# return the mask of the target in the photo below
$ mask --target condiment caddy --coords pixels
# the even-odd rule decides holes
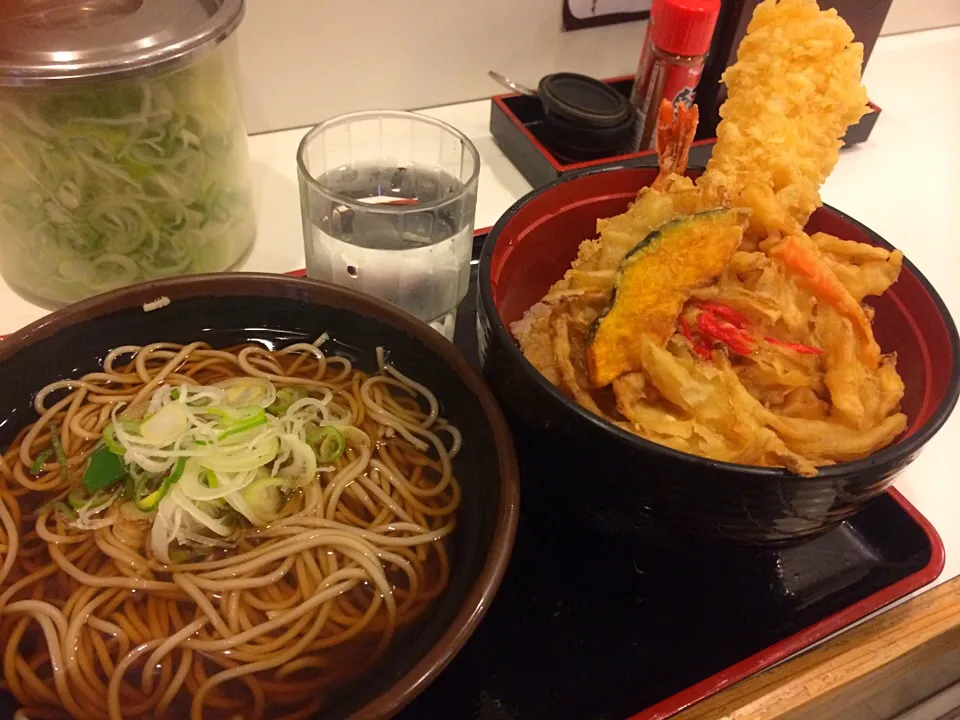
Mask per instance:
[[[655,150],[614,154],[585,160],[568,157],[552,138],[546,124],[546,116],[540,98],[514,93],[492,96],[489,126],[493,138],[504,153],[534,187],[538,187],[559,177],[578,172],[621,164],[649,157],[655,164]],[[844,138],[845,145],[850,146],[867,141],[882,109],[873,103],[869,103],[869,111],[855,124],[850,127]],[[716,137],[708,137],[696,141],[690,153],[690,166],[704,166],[710,156]],[[602,81],[625,98],[629,99],[634,83],[634,75],[606,79]]]

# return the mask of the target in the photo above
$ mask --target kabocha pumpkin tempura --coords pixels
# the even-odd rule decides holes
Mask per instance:
[[[872,334],[872,310],[863,304],[865,297],[882,294],[898,279],[902,254],[820,233],[809,235],[802,229],[820,202],[819,187],[835,165],[844,132],[866,111],[866,93],[860,82],[862,47],[835,10],[821,11],[814,0],[766,0],[758,6],[738,53],[738,62],[723,75],[730,94],[722,109],[717,144],[705,172],[695,182],[683,176],[697,121],[697,107],[661,107],[657,143],[661,174],[622,215],[597,221],[599,238],[584,241],[568,273],[511,328],[527,358],[551,381],[587,409],[640,436],[678,450],[723,461],[786,468],[803,475],[816,475],[818,466],[864,457],[893,441],[906,427],[906,416],[898,410],[904,389],[893,355],[884,355]]]

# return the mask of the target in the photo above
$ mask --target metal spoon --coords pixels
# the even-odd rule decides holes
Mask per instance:
[[[535,97],[537,96],[536,91],[524,86],[497,72],[490,70],[487,75],[502,86],[515,92],[524,95]]]

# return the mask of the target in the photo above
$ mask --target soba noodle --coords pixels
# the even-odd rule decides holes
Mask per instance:
[[[77,718],[306,718],[381,656],[399,627],[417,617],[446,586],[450,569],[444,540],[453,530],[461,492],[450,466],[461,444],[459,431],[439,415],[439,403],[431,392],[387,363],[378,349],[379,374],[367,376],[346,358],[324,355],[321,340],[272,351],[254,344],[217,351],[202,343],[123,346],[107,355],[101,371],[47,385],[36,396],[37,422],[21,431],[0,462],[0,646],[4,687],[21,706],[18,719]],[[126,463],[124,480],[94,492],[87,484],[108,447]],[[204,470],[221,446],[235,455],[218,456],[221,470],[263,447],[280,448],[261,467],[233,472]],[[145,447],[150,417],[180,424],[185,413],[190,431]],[[303,436],[319,430],[342,443],[334,460],[324,445],[310,444],[316,457],[302,458]],[[269,405],[267,413],[227,405],[241,395]]]

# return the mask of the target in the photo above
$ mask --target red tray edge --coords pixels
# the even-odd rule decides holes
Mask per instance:
[[[844,629],[882,608],[933,582],[942,573],[945,562],[945,551],[941,537],[928,519],[894,487],[886,491],[923,530],[931,545],[931,556],[927,565],[922,569],[880,590],[858,602],[783,640],[628,718],[628,720],[663,720],[717,693],[722,690],[804,650],[834,633]]]

